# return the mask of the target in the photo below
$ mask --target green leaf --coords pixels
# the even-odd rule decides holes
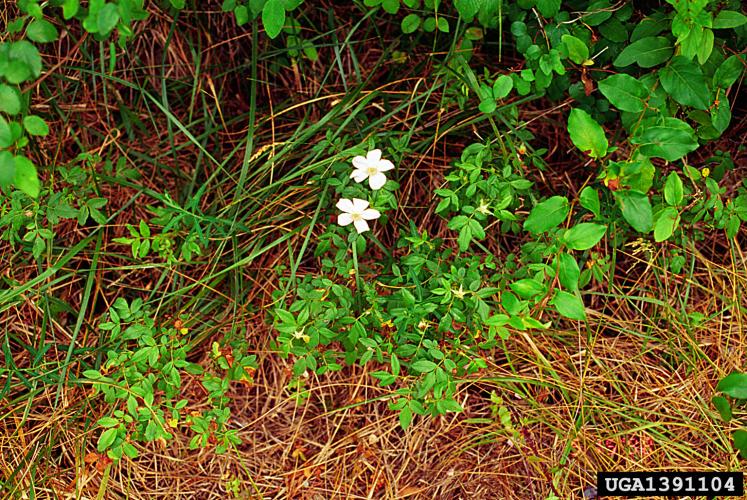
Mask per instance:
[[[450,30],[448,21],[445,17],[441,16],[440,15],[437,19],[437,26],[438,30],[444,33],[449,33]]]
[[[28,26],[26,34],[28,38],[35,42],[42,43],[56,41],[59,35],[55,25],[44,19],[33,20]]]
[[[723,62],[716,70],[713,77],[713,85],[725,89],[734,84],[740,77],[744,69],[744,64],[737,55],[732,55]]]
[[[607,227],[603,225],[594,223],[580,223],[570,229],[564,234],[563,239],[569,247],[575,250],[586,250],[597,244],[605,234]]]
[[[713,21],[712,28],[717,29],[725,29],[738,27],[747,23],[747,17],[741,13],[736,11],[723,10],[717,14],[717,15]]]
[[[9,55],[10,59],[18,61],[24,64],[30,72],[31,76],[35,78],[40,76],[42,67],[42,60],[37,48],[32,44],[24,39],[11,44]],[[4,76],[9,83],[19,83],[27,78],[17,81],[12,81],[7,72]],[[6,70],[15,68],[10,68],[12,61],[10,61]],[[20,69],[16,71],[22,71]]]
[[[411,364],[410,368],[414,371],[420,373],[427,373],[431,372],[436,369],[437,365],[431,361],[427,360],[418,360]]]
[[[97,424],[105,428],[109,428],[117,426],[120,423],[118,419],[111,417],[101,417],[97,422]]]
[[[716,387],[717,390],[727,395],[736,399],[747,399],[747,374],[735,372],[727,376],[718,383]]]
[[[521,279],[509,285],[511,289],[523,298],[527,299],[545,292],[545,286],[534,279],[524,278],[526,279]]]
[[[79,0],[64,0],[63,7],[63,17],[66,21],[70,19],[76,15],[80,7]]]
[[[536,6],[542,16],[546,18],[551,18],[558,14],[561,4],[561,0],[536,0]]]
[[[268,0],[265,4],[262,10],[262,22],[267,35],[272,39],[276,38],[280,33],[284,25],[286,17],[286,12],[281,0]]]
[[[596,217],[600,217],[600,205],[599,196],[597,190],[587,185],[581,192],[579,196],[579,201],[581,206],[592,212]]]
[[[14,158],[15,168],[15,174],[14,183],[17,189],[33,198],[37,198],[40,191],[40,184],[35,166],[29,159],[23,156],[17,156]]]
[[[130,443],[128,442],[124,442],[122,447],[124,454],[128,456],[129,458],[133,459],[138,457],[138,452],[136,448]]]
[[[401,28],[403,33],[408,34],[415,32],[421,24],[421,19],[419,15],[413,13],[408,15],[404,17],[401,23]]]
[[[657,126],[653,126],[644,129],[641,135],[630,138],[631,143],[640,145],[640,152],[649,157],[657,157],[662,158],[668,161],[675,161],[683,157],[689,153],[697,149],[699,145],[692,130],[688,131],[681,127]]]
[[[502,99],[509,94],[513,87],[513,81],[511,77],[507,75],[500,75],[494,83],[492,90],[493,98],[496,99]]]
[[[589,57],[589,50],[587,46],[583,41],[576,37],[571,35],[566,34],[561,37],[562,42],[565,44],[570,60],[577,64],[583,64]]]
[[[712,402],[716,408],[719,413],[721,417],[725,422],[729,422],[732,417],[732,412],[731,407],[727,399],[722,396],[715,396],[712,398]]]
[[[679,224],[680,216],[676,209],[672,207],[666,207],[658,213],[654,229],[654,237],[656,242],[661,242],[670,238]]]
[[[565,219],[569,211],[569,204],[567,198],[562,196],[554,196],[540,203],[534,207],[525,221],[523,226],[525,230],[536,234],[545,232],[561,224]]]
[[[652,208],[647,195],[636,191],[617,191],[615,196],[624,218],[636,231],[643,233],[647,233],[652,230],[653,220]]]
[[[603,129],[588,113],[580,109],[572,109],[568,119],[568,129],[572,141],[581,151],[586,152],[593,158],[600,158],[606,155],[608,147],[608,142]]]
[[[639,39],[626,47],[617,57],[613,63],[617,67],[623,67],[628,66],[634,63],[643,68],[648,68],[653,67],[666,61],[670,58],[673,52],[673,48],[670,41],[666,38],[658,36],[656,37],[652,36]]]
[[[580,271],[577,261],[573,256],[567,253],[559,253],[555,265],[558,269],[557,277],[562,286],[567,290],[573,292],[578,290]]]
[[[392,15],[396,14],[399,10],[400,4],[399,0],[383,0],[381,4],[383,8],[387,13]]]
[[[673,171],[668,176],[664,188],[664,195],[667,203],[672,206],[677,206],[682,203],[684,195],[683,183],[677,173]]]
[[[482,2],[479,0],[455,0],[454,5],[461,18],[466,21],[471,21],[473,17],[477,14],[480,8]]]
[[[497,105],[496,101],[492,98],[487,98],[482,100],[478,106],[478,108],[482,113],[487,114],[491,113],[497,109]]]
[[[0,83],[0,112],[3,112],[9,115],[13,115],[18,114],[21,110],[21,103],[20,94],[17,89]]]
[[[106,3],[98,13],[96,20],[97,31],[100,36],[107,36],[117,25],[120,18],[116,3]]]
[[[392,373],[395,377],[399,375],[401,366],[398,358],[395,353],[392,353],[390,362]]]
[[[586,320],[585,308],[583,302],[579,296],[564,291],[558,290],[553,298],[550,302],[561,315],[574,320],[582,321]]]
[[[609,101],[614,106],[620,110],[629,112],[638,113],[644,110],[649,93],[648,89],[645,84],[633,77],[626,74],[615,74],[599,82],[598,87],[600,91]]]
[[[747,458],[747,431],[741,429],[734,432],[733,435],[734,445],[738,450],[742,458]]]
[[[14,183],[15,175],[15,163],[14,156],[8,151],[0,151],[0,188],[7,189],[10,185]]]
[[[24,127],[29,134],[35,136],[44,136],[48,135],[49,131],[48,125],[46,123],[43,119],[37,116],[33,115],[29,115],[23,119],[23,123]]]
[[[667,66],[659,71],[660,81],[664,89],[674,100],[683,105],[687,106],[691,106],[697,109],[706,110],[710,104],[710,93],[703,74],[699,66],[692,61],[683,56],[675,56]]]
[[[8,148],[13,144],[14,140],[14,135],[11,129],[10,124],[6,121],[2,115],[0,115],[0,148]]]
[[[97,445],[97,449],[100,453],[106,450],[115,442],[118,432],[118,428],[110,428],[102,432]]]
[[[413,417],[412,412],[409,406],[404,406],[400,411],[399,415],[399,419],[400,425],[403,430],[407,430],[411,423]]]

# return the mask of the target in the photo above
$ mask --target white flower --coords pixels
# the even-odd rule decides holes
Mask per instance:
[[[366,157],[360,156],[356,156],[352,161],[355,170],[351,173],[350,177],[354,179],[357,183],[363,182],[367,177],[369,180],[369,185],[372,190],[379,190],[386,182],[386,176],[382,173],[394,169],[394,164],[390,161],[381,159],[382,153],[380,149],[375,149],[368,152]]]
[[[343,198],[338,201],[337,206],[343,213],[338,216],[338,223],[342,226],[346,226],[353,223],[359,234],[369,230],[367,220],[373,220],[379,218],[381,214],[378,210],[369,208],[369,201],[356,198],[350,199]]]

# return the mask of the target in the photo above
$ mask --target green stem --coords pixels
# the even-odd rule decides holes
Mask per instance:
[[[352,241],[352,250],[353,262],[356,280],[356,290],[355,297],[356,305],[360,306],[361,304],[360,295],[362,291],[362,284],[359,272],[359,269],[357,253],[357,236]]]

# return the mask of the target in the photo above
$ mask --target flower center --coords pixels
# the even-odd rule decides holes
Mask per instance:
[[[362,214],[360,213],[350,213],[351,217],[354,222],[362,219]]]
[[[369,167],[368,170],[368,175],[371,176],[375,175],[378,173],[378,169],[375,167]]]

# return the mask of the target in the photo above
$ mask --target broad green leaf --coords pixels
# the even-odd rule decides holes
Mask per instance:
[[[740,77],[744,69],[744,64],[737,55],[732,55],[723,62],[716,70],[713,77],[713,85],[725,89],[734,84]]]
[[[577,261],[572,255],[563,252],[557,255],[554,267],[558,268],[557,275],[558,279],[562,286],[567,290],[573,292],[578,290],[580,271]]]
[[[651,205],[647,195],[636,191],[617,191],[615,196],[624,218],[636,231],[643,233],[647,233],[651,231],[653,223],[653,215]]]
[[[80,6],[79,0],[64,0],[63,5],[63,17],[65,20],[69,20],[77,14]]]
[[[24,118],[23,123],[24,127],[29,134],[35,136],[44,136],[48,135],[49,131],[48,125],[46,123],[43,119],[37,116],[33,115],[29,115]]]
[[[513,81],[511,77],[506,75],[500,75],[494,83],[492,91],[493,97],[495,99],[502,99],[509,94],[513,87]]]
[[[716,387],[717,390],[726,394],[736,399],[747,399],[747,374],[743,373],[735,372],[727,376],[718,383]]]
[[[400,4],[399,0],[383,0],[381,5],[385,12],[392,15],[396,14],[399,10]]]
[[[427,373],[432,371],[436,369],[437,365],[431,361],[427,360],[418,360],[413,363],[409,367],[414,371],[420,373]]]
[[[469,22],[478,12],[480,8],[482,2],[479,0],[455,0],[454,5],[461,18]]]
[[[617,67],[625,67],[634,63],[643,68],[649,68],[660,64],[668,60],[674,51],[670,41],[666,38],[658,36],[652,36],[639,39],[626,47],[618,56],[613,63]]]
[[[739,451],[741,458],[747,458],[747,431],[740,429],[733,432],[734,447]]]
[[[9,115],[13,115],[18,114],[21,110],[21,103],[20,94],[16,88],[0,83],[0,112],[3,112]]]
[[[115,442],[118,432],[118,428],[110,428],[102,432],[101,436],[99,438],[97,446],[97,450],[100,452],[107,450]]]
[[[118,419],[111,417],[101,417],[97,422],[97,424],[105,428],[109,428],[117,426],[120,423]]]
[[[7,189],[10,185],[14,183],[15,175],[15,161],[13,155],[8,151],[0,151],[0,188]]]
[[[268,0],[264,5],[262,12],[262,22],[267,35],[272,39],[276,38],[280,33],[284,25],[286,17],[286,12],[281,0]]]
[[[561,0],[536,0],[536,6],[541,15],[547,18],[551,18],[555,16],[559,11],[561,3]]]
[[[478,108],[482,113],[487,114],[491,113],[497,109],[497,104],[495,100],[491,97],[483,99],[478,106]]]
[[[672,171],[668,176],[664,188],[664,196],[667,203],[672,206],[677,206],[683,203],[684,191],[682,181],[676,172]]]
[[[717,14],[717,15],[713,21],[712,28],[717,29],[725,29],[738,27],[747,23],[747,17],[740,12],[727,10],[723,10]]]
[[[572,109],[569,116],[568,123],[568,129],[572,141],[581,151],[586,152],[593,158],[600,158],[606,155],[608,147],[608,142],[603,129],[588,113],[580,109]]]
[[[731,407],[728,401],[725,397],[721,396],[715,396],[712,398],[712,402],[718,411],[723,421],[728,422],[732,419],[732,412]]]
[[[581,206],[592,212],[596,217],[600,217],[600,208],[599,195],[596,189],[595,189],[587,185],[581,192],[579,196],[579,201]]]
[[[400,411],[399,415],[399,419],[400,425],[403,430],[407,430],[411,423],[413,417],[412,412],[409,406],[404,406]]]
[[[577,64],[583,64],[589,57],[589,50],[587,46],[583,41],[576,37],[571,35],[565,34],[560,38],[565,45],[568,52],[569,58],[572,61]]]
[[[1,114],[0,116],[0,148],[8,148],[13,144],[14,140],[14,135],[9,124]]]
[[[55,25],[44,19],[38,19],[33,21],[28,25],[26,34],[28,38],[35,42],[42,43],[56,41],[59,35]]]
[[[680,159],[689,153],[697,149],[699,145],[695,137],[694,133],[679,128],[664,126],[653,126],[645,129],[641,134],[630,139],[631,143],[640,145],[640,152],[649,157],[655,157],[662,158],[668,161],[675,161]]]
[[[706,110],[710,104],[710,93],[704,76],[699,66],[692,61],[683,56],[675,56],[670,63],[659,71],[660,81],[664,89],[674,100],[683,105],[691,106],[697,109]]]
[[[35,78],[40,76],[42,67],[42,60],[37,48],[32,44],[24,39],[11,44],[9,54],[10,59],[19,61],[25,64],[31,72],[31,76]],[[11,81],[6,72],[5,76],[8,81],[12,83],[21,83],[18,81]],[[9,61],[9,66],[11,65],[13,61]]]
[[[705,64],[709,58],[712,52],[714,44],[714,35],[712,29],[705,28],[703,33],[703,37],[700,44],[697,49],[696,53],[698,61],[701,65]]]
[[[116,3],[106,3],[98,13],[96,20],[97,29],[98,34],[102,36],[107,36],[117,25],[120,18]]]
[[[597,244],[605,234],[607,227],[603,225],[594,223],[580,223],[571,228],[564,234],[563,238],[565,242],[571,249],[578,250],[586,250]]]
[[[649,92],[645,84],[633,77],[626,74],[615,74],[599,82],[598,87],[600,91],[609,101],[614,106],[620,110],[629,112],[638,113],[645,109],[646,99],[648,98]]]
[[[721,95],[719,99],[719,105],[711,108],[711,122],[715,130],[721,135],[727,128],[731,120],[731,109],[728,97],[725,95]]]
[[[415,32],[421,24],[421,19],[419,15],[413,13],[408,15],[402,19],[401,28],[403,33],[408,34]]]
[[[673,207],[666,207],[658,213],[654,229],[654,237],[656,242],[661,242],[670,238],[679,224],[680,217],[678,211]]]
[[[450,29],[448,21],[445,16],[439,16],[437,19],[437,26],[438,30],[444,33],[449,33]]]
[[[514,282],[509,285],[511,289],[523,298],[527,299],[545,292],[545,286],[533,279],[526,278]]]
[[[585,308],[583,302],[579,296],[564,291],[558,290],[553,298],[550,302],[560,314],[568,318],[579,321],[583,321],[586,320]]]
[[[545,232],[557,226],[563,222],[567,215],[569,210],[569,204],[567,198],[562,196],[554,196],[540,203],[534,207],[525,221],[523,227],[525,230],[535,234]]]

